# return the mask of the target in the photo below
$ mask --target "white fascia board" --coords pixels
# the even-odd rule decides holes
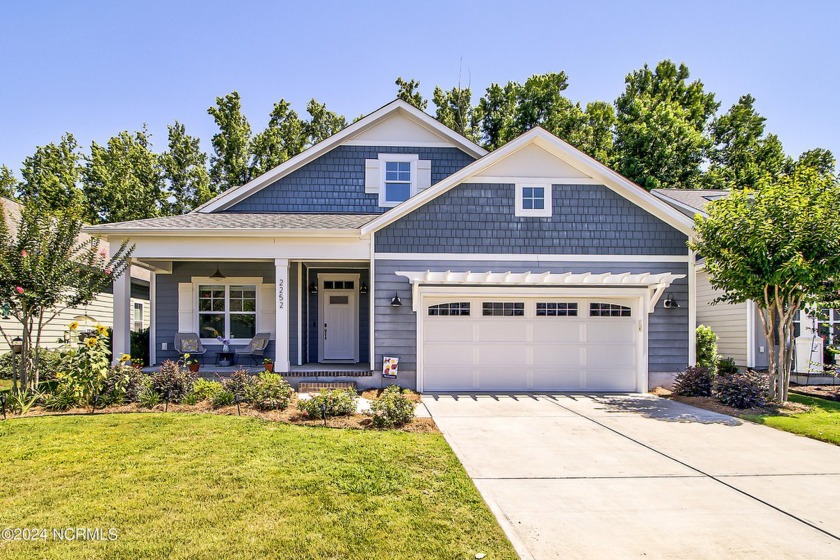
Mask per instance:
[[[456,261],[460,262],[487,261],[542,262],[603,262],[636,263],[644,262],[651,263],[687,263],[689,258],[687,255],[617,255],[565,254],[516,254],[504,253],[500,254],[474,253],[375,253],[374,259],[400,261]]]
[[[257,229],[250,228],[236,229],[180,229],[114,228],[99,230],[86,230],[92,233],[111,239],[116,237],[123,238],[128,236],[155,237],[274,237],[302,237],[339,238],[343,237],[356,238],[360,237],[358,229]]]
[[[486,150],[441,124],[431,116],[403,101],[398,99],[384,106],[319,143],[311,147],[271,170],[243,185],[232,188],[193,210],[193,212],[209,213],[226,209],[270,184],[291,173],[371,127],[394,112],[400,111],[427,128],[448,139],[467,153],[475,157],[482,157],[487,154]]]
[[[499,161],[509,156],[532,142],[584,173],[598,180],[607,187],[650,213],[690,237],[694,236],[693,222],[685,215],[624,177],[541,128],[537,127],[527,132],[493,152],[460,170],[442,181],[368,223],[360,229],[364,234],[379,230],[423,205]]]
[[[545,272],[537,273],[527,272],[523,273],[503,272],[469,272],[429,271],[396,271],[395,275],[405,277],[414,285],[424,284],[447,285],[463,284],[474,285],[486,285],[551,286],[555,287],[564,286],[648,287],[665,290],[674,280],[685,278],[686,275],[667,273],[602,273],[596,274],[588,273],[559,273]]]

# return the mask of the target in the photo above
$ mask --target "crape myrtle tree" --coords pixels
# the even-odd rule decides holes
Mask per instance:
[[[41,206],[29,202],[23,208],[19,219],[15,221],[5,215],[0,215],[0,305],[9,305],[9,315],[22,326],[22,350],[19,368],[13,375],[13,391],[28,393],[36,391],[39,383],[39,352],[44,327],[65,309],[89,305],[96,296],[110,287],[114,279],[127,272],[128,260],[133,250],[125,241],[111,256],[103,249],[99,238],[79,237],[83,222],[77,210],[71,210],[50,214]],[[11,334],[0,326],[0,333],[11,347]]]
[[[807,305],[836,305],[840,299],[840,190],[837,178],[804,164],[776,180],[761,181],[756,190],[747,189],[733,190],[728,197],[708,204],[706,219],[698,215],[694,220],[698,239],[689,245],[704,259],[711,285],[723,293],[715,302],[738,303],[751,300],[755,302],[759,311],[767,344],[770,379],[770,398],[786,402],[793,356],[793,321],[797,312]]]

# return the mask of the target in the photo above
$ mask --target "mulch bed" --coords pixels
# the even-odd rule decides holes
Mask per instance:
[[[171,404],[167,407],[162,404],[150,409],[142,407],[136,403],[97,409],[94,414],[157,413],[167,411],[171,413],[200,414],[240,415],[268,421],[307,426],[325,426],[329,428],[352,429],[374,429],[370,416],[359,414],[327,418],[326,425],[322,419],[312,419],[292,405],[284,411],[263,411],[251,408],[242,403],[238,410],[235,405],[214,409],[209,402],[202,402],[195,405]],[[396,430],[413,433],[434,433],[439,431],[432,418],[415,418],[411,422]],[[25,416],[87,415],[91,413],[90,408],[76,408],[65,411],[50,411],[40,407],[32,407]]]
[[[763,415],[774,414],[794,414],[809,411],[808,406],[797,403],[789,402],[782,405],[767,405],[763,407],[753,407],[745,409],[740,409],[728,406],[711,397],[690,397],[674,395],[666,389],[658,387],[651,391],[651,393],[661,397],[667,398],[693,406],[707,410],[739,418],[745,416]]]
[[[840,386],[836,385],[822,385],[794,386],[790,386],[790,392],[812,397],[816,397],[829,400],[840,401]]]

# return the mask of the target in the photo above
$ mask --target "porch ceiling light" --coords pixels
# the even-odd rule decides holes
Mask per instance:
[[[391,306],[394,307],[398,307],[402,306],[402,303],[400,298],[397,292],[395,292],[395,294],[391,301]]]
[[[215,272],[211,275],[210,276],[211,279],[215,281],[220,281],[226,278],[220,271],[218,261],[217,263],[217,267]]]

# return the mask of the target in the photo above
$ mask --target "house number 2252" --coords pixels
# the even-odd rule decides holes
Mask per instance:
[[[284,309],[284,280],[280,279],[277,283],[277,294],[278,300],[277,304],[279,309]]]

